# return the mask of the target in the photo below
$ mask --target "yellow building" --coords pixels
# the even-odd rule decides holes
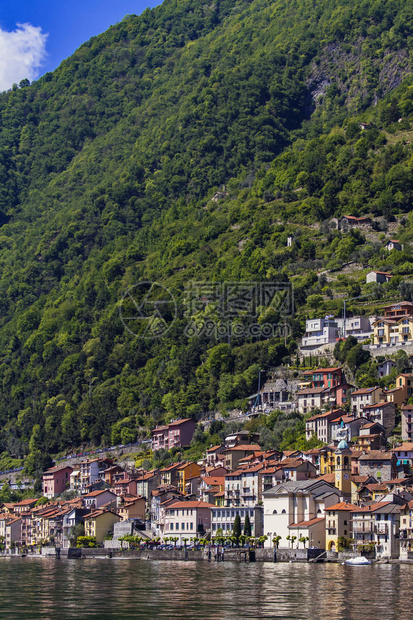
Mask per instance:
[[[373,324],[373,342],[375,345],[388,344],[393,345],[403,343],[413,343],[413,316],[405,316],[398,319],[392,318],[378,318]]]
[[[400,388],[404,391],[404,395],[406,400],[412,396],[413,392],[413,374],[409,373],[405,373],[397,376],[396,381],[396,388]]]
[[[334,473],[335,467],[334,459],[335,449],[331,446],[327,446],[320,449],[320,475],[329,474]]]
[[[96,537],[96,542],[101,543],[106,536],[112,532],[114,523],[115,523],[121,520],[120,516],[110,511],[100,510],[94,510],[85,517],[84,523],[85,527],[85,536],[91,536]]]
[[[124,496],[119,499],[117,511],[122,521],[125,521],[134,518],[138,518],[145,522],[145,513],[146,503],[145,498],[141,496],[137,497],[129,496]]]
[[[195,477],[200,476],[201,470],[200,466],[193,462],[188,462],[190,463],[185,463],[181,465],[178,469],[178,491],[184,495],[186,494],[186,484],[189,479]]]
[[[345,439],[341,439],[334,454],[335,472],[334,470],[335,478],[335,485],[340,491],[343,497],[350,499],[351,497],[351,461],[352,453]]]
[[[397,322],[399,333],[399,343],[405,342],[406,343],[413,342],[413,316],[405,316],[407,317],[400,318]]]
[[[396,344],[398,338],[399,332],[398,325],[396,320],[392,319],[380,318],[373,323],[373,344],[378,345]]]
[[[341,502],[327,508],[326,509],[326,519],[325,523],[326,531],[326,549],[330,551],[338,551],[339,543],[339,538],[342,537],[349,539],[351,538],[351,511],[358,507],[353,504],[345,502]]]

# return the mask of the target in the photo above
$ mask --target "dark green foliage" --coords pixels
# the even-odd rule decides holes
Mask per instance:
[[[251,536],[251,526],[250,519],[248,514],[246,514],[244,526],[244,536],[249,537]],[[235,527],[235,524],[234,525]]]
[[[235,517],[234,521],[233,530],[233,537],[236,539],[236,543],[238,543],[239,537],[240,537],[242,533],[241,528],[241,523],[240,516],[238,513]]]
[[[382,215],[389,220],[401,212],[408,213],[413,199],[412,150],[408,141],[388,139],[408,129],[413,118],[413,89],[411,77],[412,16],[408,0],[294,2],[223,0],[217,3],[166,0],[160,7],[126,19],[85,44],[53,73],[0,96],[0,383],[0,450],[17,459],[27,455],[27,471],[37,475],[49,462],[47,456],[85,444],[129,443],[146,436],[157,423],[175,417],[201,418],[218,409],[247,408],[247,398],[256,392],[259,373],[294,359],[305,316],[341,311],[341,303],[318,273],[355,260],[375,268],[391,266],[396,277],[376,294],[413,293],[401,278],[413,271],[412,252],[407,248],[396,258],[357,232],[341,234],[329,227],[328,218],[346,213]],[[293,283],[296,315],[287,320],[291,333],[275,332],[272,338],[255,337],[250,330],[257,325],[284,326],[286,320],[279,306],[257,306],[254,318],[245,313],[229,319],[230,333],[188,332],[189,320],[206,321],[218,308],[212,304],[189,313],[185,289],[189,282],[278,282]],[[124,291],[142,281],[159,281],[171,291],[177,303],[175,323],[163,338],[146,340],[139,320],[126,328],[118,310]],[[295,444],[303,439],[300,419],[279,416],[266,429],[265,445]],[[360,282],[337,281],[341,293],[353,298],[361,292]],[[413,230],[413,219],[407,214],[402,240],[408,241]],[[192,449],[196,454],[211,437],[197,434]],[[355,367],[367,363],[359,349],[348,362]],[[228,196],[217,202],[209,200],[224,183]],[[359,113],[370,125],[361,131]],[[294,245],[285,247],[291,234]]]

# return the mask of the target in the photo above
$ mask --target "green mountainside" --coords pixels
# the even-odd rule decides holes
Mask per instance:
[[[412,75],[413,19],[408,0],[290,0],[225,0],[209,3],[190,0],[166,0],[162,6],[128,18],[86,43],[56,70],[31,85],[26,81],[0,96],[0,424],[0,451],[15,455],[56,453],[84,443],[105,444],[134,441],[161,420],[176,416],[203,416],[214,410],[245,405],[245,398],[256,390],[259,367],[264,371],[294,358],[306,315],[341,311],[342,299],[366,294],[365,312],[378,308],[381,299],[412,295],[405,278],[413,273],[413,256],[409,245],[413,224],[409,211],[413,196],[412,157],[413,86]],[[276,282],[294,287],[296,314],[288,319],[292,334],[287,338],[277,330],[271,339],[244,334],[217,339],[216,334],[188,331],[188,287],[191,282]],[[163,337],[147,339],[143,321],[128,321],[134,309],[130,296],[121,301],[130,286],[142,301],[142,281],[161,283],[177,303],[166,308],[174,322]],[[367,237],[360,233],[341,234],[329,227],[327,219],[345,214],[375,216],[376,232]],[[281,306],[256,305],[257,324],[285,324]],[[364,284],[367,269],[391,269],[396,278],[379,289]],[[405,244],[403,252],[389,254],[382,247],[388,230]],[[322,271],[338,269],[351,260],[359,270],[329,278]],[[216,310],[216,304],[193,311],[200,325]],[[230,320],[247,328],[252,320],[245,311]],[[295,242],[286,248],[289,235]]]

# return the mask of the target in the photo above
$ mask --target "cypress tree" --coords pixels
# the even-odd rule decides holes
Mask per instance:
[[[241,522],[239,514],[237,514],[234,521],[233,531],[233,535],[236,539],[237,543],[241,534]]]
[[[251,525],[248,513],[247,514],[245,519],[244,530],[244,535],[248,537],[252,536],[251,535]]]

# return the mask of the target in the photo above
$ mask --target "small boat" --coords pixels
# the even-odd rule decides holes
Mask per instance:
[[[359,557],[357,557],[349,559],[344,562],[343,561],[343,565],[370,565],[372,562],[363,556]]]

